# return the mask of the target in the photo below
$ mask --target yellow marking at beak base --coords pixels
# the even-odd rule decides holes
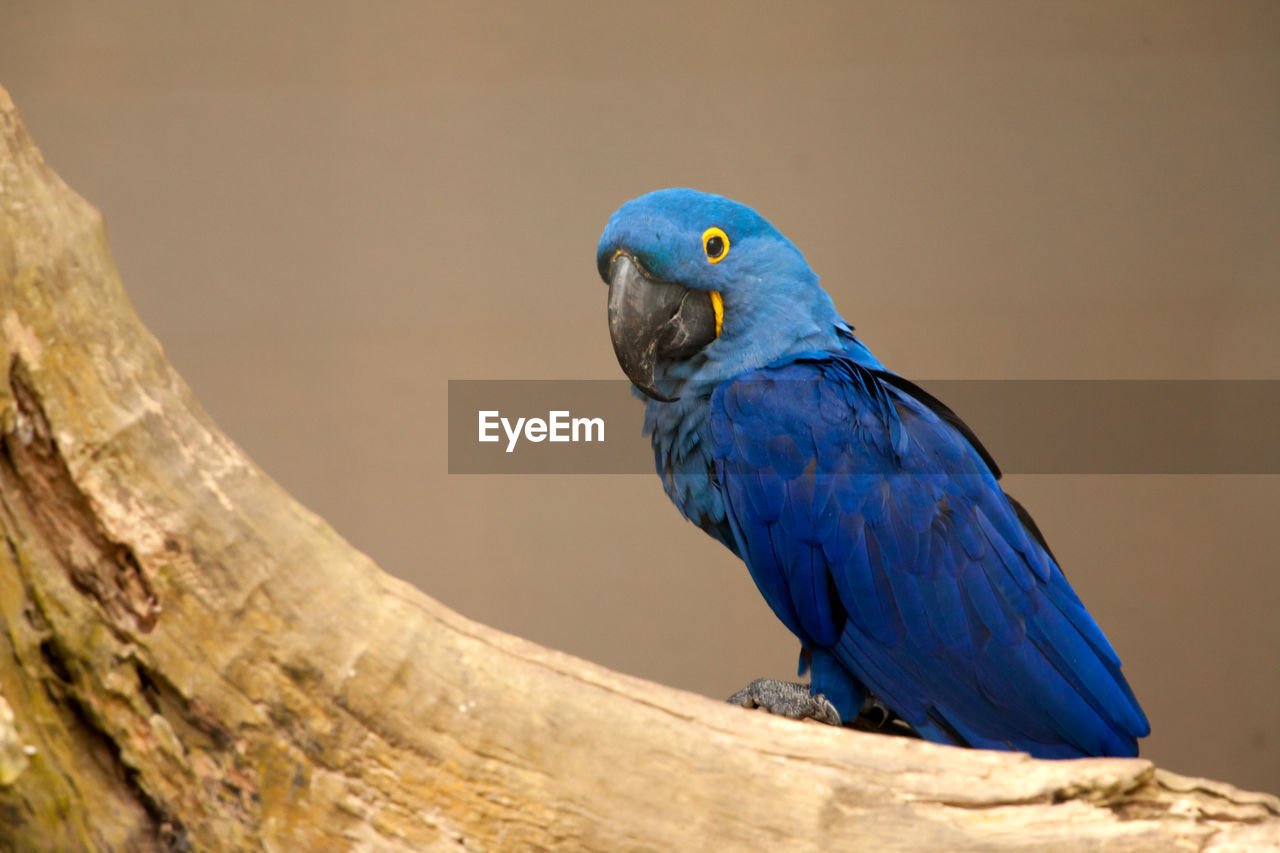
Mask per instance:
[[[722,329],[724,312],[723,300],[721,294],[716,291],[711,291],[710,295],[715,319],[715,334],[717,338],[720,337]]]

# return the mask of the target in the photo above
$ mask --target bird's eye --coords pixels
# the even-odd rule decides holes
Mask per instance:
[[[712,265],[726,258],[730,245],[729,238],[723,230],[717,227],[712,227],[703,232],[702,242],[707,259]]]

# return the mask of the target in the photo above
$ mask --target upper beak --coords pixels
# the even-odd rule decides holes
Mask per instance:
[[[716,339],[716,319],[709,292],[690,289],[675,283],[658,281],[648,277],[629,253],[619,251],[612,259],[608,273],[609,294],[608,317],[611,340],[620,365],[635,386],[652,399],[669,402],[677,399],[660,393],[655,383],[655,371],[659,360],[677,360],[693,354]]]

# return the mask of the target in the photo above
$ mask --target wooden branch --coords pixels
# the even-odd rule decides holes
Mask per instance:
[[[0,525],[0,808],[0,848],[15,850],[181,850],[670,849],[1110,849],[1231,848],[1280,845],[1280,801],[1159,770],[1142,760],[1040,761],[787,721],[634,679],[470,622],[381,571],[266,477],[209,419],[133,312],[110,259],[100,216],[51,172],[27,136],[6,93],[0,89]]]

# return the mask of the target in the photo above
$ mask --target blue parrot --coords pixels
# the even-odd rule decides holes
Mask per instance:
[[[1123,675],[1117,654],[1068,583],[1031,516],[998,483],[1001,471],[971,430],[943,403],[885,367],[854,335],[796,246],[751,208],[723,197],[685,189],[665,189],[629,201],[612,215],[597,246],[597,270],[609,287],[607,321],[621,368],[646,399],[644,426],[665,491],[683,515],[740,557],[774,613],[801,642],[800,674],[810,673],[809,685],[758,679],[729,701],[834,724],[853,723],[864,709],[887,710],[926,740],[979,748],[1021,750],[1038,757],[1133,756],[1150,726]]]

